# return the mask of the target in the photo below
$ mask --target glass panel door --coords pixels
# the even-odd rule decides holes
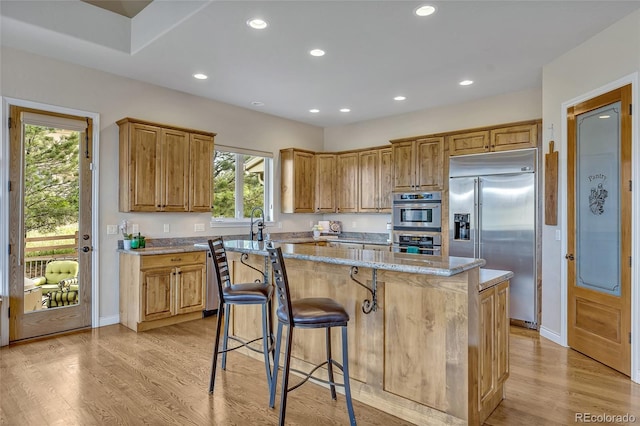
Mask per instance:
[[[576,177],[576,219],[577,230],[576,235],[577,255],[577,286],[620,297],[620,168],[619,148],[620,132],[620,101],[580,115],[576,117],[577,152]]]

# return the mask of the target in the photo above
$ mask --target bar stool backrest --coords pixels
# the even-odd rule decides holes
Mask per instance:
[[[208,241],[209,247],[213,262],[219,294],[219,300],[224,301],[223,286],[231,286],[230,278],[230,274],[227,260],[226,251],[224,247],[223,238],[219,237]]]
[[[292,313],[290,292],[287,275],[282,252],[280,247],[275,248],[271,247],[267,247],[267,249],[272,265],[279,304],[287,318],[289,325],[293,326],[293,318]]]

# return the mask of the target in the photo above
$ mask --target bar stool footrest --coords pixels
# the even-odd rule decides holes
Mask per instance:
[[[299,374],[305,377],[301,381],[293,386],[287,389],[287,392],[293,391],[305,383],[310,380],[313,382],[322,383],[320,384],[339,386],[344,388],[346,384],[326,380],[315,377],[313,375],[318,369],[329,364],[325,361],[320,364],[315,366],[310,372],[306,372],[292,368],[289,370]],[[332,364],[337,367],[340,371],[344,373],[343,370],[342,365],[332,359]],[[283,369],[283,366],[279,366],[278,369]]]

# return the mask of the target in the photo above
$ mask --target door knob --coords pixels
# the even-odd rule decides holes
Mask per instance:
[[[566,254],[565,256],[565,260],[566,259],[573,261],[574,259],[574,255],[572,254]]]
[[[91,248],[87,246],[83,246],[85,247],[82,247],[82,251],[86,253],[90,251],[91,249]]]

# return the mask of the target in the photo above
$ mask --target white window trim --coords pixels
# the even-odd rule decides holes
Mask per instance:
[[[273,153],[263,151],[238,148],[216,144],[214,150],[237,154],[263,157],[269,159],[270,161],[265,162],[264,193],[265,205],[270,206],[266,209],[265,214],[268,218],[264,224],[268,226],[275,224],[275,215],[273,199],[274,171],[274,157]],[[250,218],[239,217],[240,213],[239,206],[242,206],[242,198],[235,196],[235,218],[211,217],[210,224],[210,228],[228,228],[249,225],[251,221]],[[236,165],[235,194],[242,194],[243,176],[244,171]]]

